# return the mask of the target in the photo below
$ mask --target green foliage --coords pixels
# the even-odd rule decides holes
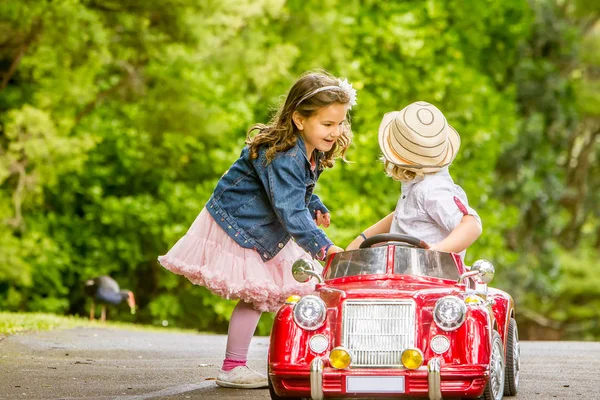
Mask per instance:
[[[583,230],[598,235],[599,172],[592,161],[597,154],[598,93],[598,35],[594,25],[600,6],[579,1],[560,8],[549,0],[466,1],[414,0],[399,2],[316,0],[193,1],[11,0],[0,3],[0,236],[0,309],[38,311],[85,315],[87,305],[81,288],[85,279],[107,273],[135,293],[140,309],[134,317],[114,307],[120,319],[224,332],[235,302],[221,299],[160,267],[155,260],[183,235],[208,198],[220,176],[239,155],[249,125],[267,121],[296,77],[307,69],[322,68],[349,79],[359,91],[359,105],[352,111],[354,144],[348,154],[349,164],[341,162],[324,174],[316,190],[332,212],[332,225],[326,232],[343,247],[362,230],[394,209],[400,185],[383,175],[376,132],[382,115],[419,99],[438,104],[461,135],[462,147],[451,171],[484,221],[484,236],[469,250],[467,262],[483,257],[491,260],[498,266],[497,286],[510,288],[520,306],[540,308],[539,298],[560,298],[571,290],[561,278],[566,260],[558,256],[580,246],[594,258],[600,239],[582,242]],[[584,311],[565,307],[561,316],[540,307],[545,317],[571,324]],[[273,315],[264,315],[258,332],[268,334]],[[579,176],[572,160],[587,162],[584,177]]]
[[[598,226],[597,177],[598,136],[600,136],[600,121],[598,113],[599,92],[593,90],[597,85],[598,60],[594,56],[599,50],[598,1],[592,3],[540,1],[532,3],[535,18],[527,42],[522,45],[524,57],[517,63],[514,74],[520,118],[518,124],[519,136],[504,152],[496,169],[504,183],[495,190],[504,204],[511,204],[519,208],[520,222],[506,234],[508,247],[520,254],[520,259],[509,274],[509,282],[517,289],[516,295],[523,307],[544,317],[546,326],[553,326],[561,330],[566,338],[580,337],[575,328],[579,322],[585,322],[575,307],[565,307],[563,301],[569,301],[569,291],[577,293],[580,285],[570,278],[575,262],[587,274],[594,272],[593,258],[598,256],[600,238]],[[599,333],[590,329],[588,338]]]

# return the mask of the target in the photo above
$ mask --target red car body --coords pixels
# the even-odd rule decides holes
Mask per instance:
[[[480,278],[486,271],[474,267],[470,272],[457,255],[420,249],[393,243],[382,246],[338,253],[328,261],[316,290],[325,307],[322,325],[306,329],[301,324],[311,323],[319,311],[320,300],[292,298],[277,312],[272,331],[268,359],[270,394],[273,399],[292,398],[392,397],[420,397],[435,399],[444,397],[501,399],[503,395],[515,395],[518,387],[519,351],[513,298],[505,292],[487,287]],[[350,365],[340,367],[332,356],[333,349],[342,349],[340,360],[351,359]],[[405,352],[409,362],[403,366]]]

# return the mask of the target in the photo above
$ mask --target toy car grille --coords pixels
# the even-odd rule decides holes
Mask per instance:
[[[345,301],[343,312],[343,328],[342,345],[352,352],[353,358],[351,367],[397,367],[401,365],[401,355],[403,350],[409,347],[414,347],[415,304],[411,301]]]

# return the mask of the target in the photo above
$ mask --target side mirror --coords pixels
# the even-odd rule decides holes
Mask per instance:
[[[316,277],[320,284],[324,281],[320,274],[316,272],[313,264],[309,260],[303,259],[299,259],[293,263],[292,268],[292,274],[295,280],[300,283],[304,283],[309,281],[312,277]]]
[[[492,281],[495,275],[495,268],[491,262],[487,260],[482,259],[474,262],[472,266],[470,271],[476,271],[480,278],[482,282],[486,284]]]

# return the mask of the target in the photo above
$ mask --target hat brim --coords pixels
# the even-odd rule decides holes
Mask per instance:
[[[406,150],[407,154],[399,154],[390,144],[390,128],[394,120],[402,111],[395,111],[385,114],[379,127],[378,137],[381,150],[385,159],[395,165],[404,168],[417,170],[423,172],[434,172],[451,164],[457,155],[461,143],[460,136],[456,130],[448,124],[447,152],[442,160],[435,164],[426,164],[411,162],[409,158],[411,157],[410,151]]]

